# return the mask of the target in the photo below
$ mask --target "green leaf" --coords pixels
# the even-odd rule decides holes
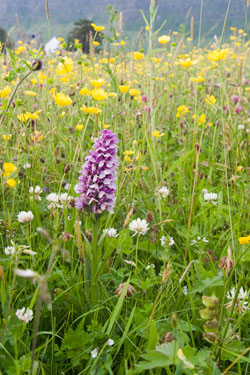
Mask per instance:
[[[224,285],[224,281],[218,276],[216,276],[212,278],[207,278],[203,280],[197,282],[193,285],[191,293],[192,294],[199,292],[201,293],[202,292],[206,289]]]
[[[15,67],[16,65],[16,59],[12,51],[8,48],[6,48],[7,51],[10,57],[12,66]]]

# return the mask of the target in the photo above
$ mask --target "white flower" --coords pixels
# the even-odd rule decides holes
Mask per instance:
[[[167,237],[163,236],[160,238],[161,246],[164,246],[166,242],[166,238]]]
[[[29,188],[29,192],[32,196],[30,198],[31,201],[33,201],[33,194],[36,200],[37,201],[41,201],[41,199],[40,195],[42,192],[43,191],[41,187],[40,186],[36,186],[34,187],[36,188],[32,187]]]
[[[209,242],[204,236],[202,240],[202,241],[206,243],[208,243]]]
[[[24,321],[26,323],[30,322],[33,318],[33,311],[31,309],[23,307],[22,309],[18,309],[16,312],[16,315],[18,319]]]
[[[25,212],[26,211],[23,211],[19,212],[18,216],[18,220],[20,223],[24,223],[32,221],[34,217],[33,213],[31,211]]]
[[[175,243],[175,242],[171,236],[169,239],[169,243],[168,244],[170,247],[174,245]]]
[[[31,168],[31,164],[29,163],[27,163],[23,165],[24,169],[30,169]]]
[[[167,197],[168,196],[170,192],[168,188],[166,186],[162,186],[164,187],[161,187],[158,191],[161,196],[163,199]],[[157,195],[157,192],[156,193]]]
[[[114,340],[110,338],[109,340],[108,338],[107,344],[108,346],[112,346],[114,344]]]
[[[243,312],[249,308],[249,302],[247,301],[248,295],[249,293],[242,288],[244,287],[241,287],[238,294],[235,306],[235,311],[237,311],[237,310],[242,313]],[[227,293],[227,297],[230,301],[225,306],[229,309],[231,309],[235,296],[236,290],[234,286],[231,291]]]
[[[67,183],[64,185],[64,189],[67,190],[69,190],[71,187],[71,185]]]
[[[132,221],[129,225],[129,229],[134,232],[134,237],[137,234],[142,235],[147,234],[145,233],[149,230],[147,221],[145,219],[141,220],[142,219],[138,218],[137,219]]]
[[[15,247],[13,246],[7,246],[9,247],[5,247],[4,251],[6,255],[13,255],[15,252]]]
[[[186,286],[184,286],[183,290],[183,294],[186,296],[188,293],[188,287]]]
[[[112,228],[108,228],[108,229],[103,230],[103,232],[106,236],[111,238],[112,237],[116,237],[118,236],[117,229]]]
[[[24,250],[23,251],[24,254],[32,255],[36,255],[38,253],[28,249],[26,249]]]
[[[91,351],[91,356],[92,358],[96,358],[98,354],[98,350],[96,347],[95,349]]]
[[[59,194],[55,193],[50,193],[46,198],[47,200],[51,202],[51,203],[48,207],[49,209],[58,208],[63,208],[63,204],[66,202],[67,204],[70,200],[74,199],[73,197],[68,195],[68,193],[63,193]]]
[[[245,129],[245,125],[241,124],[239,125],[238,126],[239,131],[240,130],[244,130]]]
[[[155,265],[153,264],[149,264],[146,266],[146,270],[150,269],[152,269],[150,268],[155,269]]]
[[[38,274],[34,271],[30,269],[22,269],[16,268],[15,270],[15,274],[18,276],[26,278],[33,278],[37,276]]]
[[[207,201],[212,201],[217,200],[217,196],[218,197],[216,193],[205,193],[204,195],[204,199]]]

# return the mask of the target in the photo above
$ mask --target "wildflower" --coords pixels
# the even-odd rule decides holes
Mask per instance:
[[[158,191],[158,192],[163,199],[167,197],[168,196],[170,192],[168,188],[166,187],[168,186],[165,186],[161,187]],[[157,192],[156,193],[157,195]]]
[[[77,124],[76,126],[76,130],[81,131],[83,128],[83,124]]]
[[[249,304],[247,300],[246,300],[248,297],[248,292],[243,289],[243,287],[241,287],[239,291],[234,309],[234,311],[238,311],[241,313],[242,313],[247,310],[248,310],[248,306]],[[235,296],[236,290],[234,286],[231,291],[227,293],[227,298],[231,301],[226,304],[225,303],[226,308],[230,310],[232,306]]]
[[[245,125],[241,124],[239,125],[238,126],[239,131],[240,130],[244,130],[245,129]]]
[[[33,311],[31,309],[23,307],[22,309],[18,309],[16,312],[16,315],[18,319],[24,321],[25,323],[29,323],[33,318]]]
[[[176,117],[178,118],[183,116],[189,112],[189,108],[188,110],[187,106],[183,105],[178,107],[177,108],[177,112]]]
[[[117,178],[117,168],[119,163],[116,155],[117,151],[117,146],[118,140],[115,134],[110,130],[106,129],[100,132],[101,136],[95,139],[95,142],[92,149],[86,159],[85,163],[82,167],[81,174],[79,178],[79,182],[75,187],[75,192],[81,195],[75,200],[75,207],[83,211],[86,207],[91,207],[93,212],[99,214],[106,210],[112,213],[115,202],[115,195],[116,187],[115,182]]]
[[[91,23],[91,25],[94,29],[96,32],[100,32],[104,30],[106,28],[103,26],[98,26],[93,23]]]
[[[101,112],[101,110],[99,108],[95,107],[87,107],[83,106],[79,109],[83,112],[94,114],[97,114]]]
[[[8,97],[11,91],[11,88],[8,86],[7,85],[4,89],[0,90],[0,98],[4,98]]]
[[[166,35],[163,35],[158,38],[158,42],[161,44],[166,44],[170,41],[170,37]]]
[[[23,166],[24,169],[30,169],[31,168],[31,164],[29,163],[25,163]]]
[[[9,179],[5,182],[7,183],[9,187],[13,188],[16,184],[16,181],[15,180],[11,178],[12,179]]]
[[[220,50],[215,50],[209,53],[208,55],[208,59],[211,61],[219,61],[223,59],[227,55],[228,51],[227,49],[222,49]]]
[[[206,97],[205,102],[211,105],[212,107],[216,102],[216,98],[212,95],[206,95]]]
[[[85,87],[83,88],[79,91],[80,96],[81,95],[91,95],[91,91],[86,87]]]
[[[94,87],[95,88],[101,88],[101,86],[106,82],[102,79],[97,79],[99,80],[91,80],[90,82]]]
[[[142,219],[138,218],[137,219],[132,221],[129,225],[129,229],[134,232],[134,237],[137,233],[140,237],[140,235],[144,235],[149,230],[147,221],[145,219],[141,220]]]
[[[12,173],[16,171],[17,169],[17,167],[12,163],[4,163],[3,166],[4,172],[5,170],[4,177],[8,177],[10,173]]]
[[[96,347],[95,349],[91,351],[91,356],[92,358],[96,358],[98,354],[98,350]]]
[[[156,130],[157,131],[153,131],[152,134],[153,136],[158,138],[163,136],[166,134],[164,133],[160,133],[160,131]]]
[[[170,247],[174,245],[175,244],[175,240],[174,242],[173,237],[170,237],[169,239],[169,243],[168,244]]]
[[[31,202],[33,200],[33,193],[36,201],[41,201],[41,199],[40,195],[42,192],[43,191],[41,187],[39,186],[35,186],[35,189],[34,187],[30,187],[29,189],[29,193],[32,194],[32,196],[30,198]]]
[[[144,55],[144,54],[137,51],[135,52],[134,53],[134,58],[138,61],[142,59],[143,59]]]
[[[135,97],[133,96],[140,95],[141,94],[139,90],[135,89],[133,89],[133,88],[129,90],[129,92],[130,96]]]
[[[25,114],[21,114],[17,115],[18,120],[24,123],[25,122],[28,120],[29,120],[29,116],[26,112]]]
[[[32,91],[28,90],[26,90],[25,93],[25,95],[30,96],[36,96],[36,93]]]
[[[205,113],[202,113],[200,117],[198,119],[198,124],[199,126],[203,124],[204,124],[205,120],[206,122],[206,117]]]
[[[235,95],[232,95],[231,99],[233,103],[238,103],[239,101],[239,96]]]
[[[54,95],[54,100],[59,107],[62,107],[70,105],[72,102],[72,101],[69,96],[67,96],[61,93],[56,93],[58,94]]]
[[[115,237],[117,237],[118,236],[117,231],[118,230],[113,228],[110,228],[103,230],[103,233],[106,234],[104,235],[110,238]]]
[[[180,65],[184,67],[185,68],[190,67],[192,64],[193,63],[191,59],[189,58],[188,58],[184,60],[180,60]]]
[[[183,294],[186,296],[188,293],[188,287],[186,286],[184,286],[183,290]]]
[[[6,140],[10,140],[12,136],[11,134],[5,135],[6,134],[2,135],[3,139]]]
[[[216,193],[210,193],[206,192],[208,193],[204,193],[204,197],[205,201],[213,201],[217,200],[217,196],[218,197]]]
[[[95,46],[99,46],[101,44],[97,41],[93,41],[93,45]]]
[[[160,239],[161,246],[164,246],[166,243],[166,237],[164,236],[163,235]]]
[[[114,345],[114,340],[110,338],[109,338],[107,342],[107,345],[110,346]]]
[[[20,213],[19,211],[18,218],[18,222],[23,223],[29,222],[33,220],[34,218],[34,216],[32,212],[31,211],[25,212],[26,211],[21,211]]]
[[[73,67],[73,60],[70,58],[66,56],[63,60],[65,61],[59,63],[56,70],[56,74],[60,75],[64,75],[70,73],[72,71]]]
[[[131,86],[125,85],[119,85],[119,90],[123,93],[127,93],[130,87]]]
[[[100,101],[105,100],[108,96],[108,94],[103,90],[105,89],[100,88],[98,89],[92,90],[92,96],[95,100]]]
[[[249,244],[250,242],[250,235],[246,237],[239,237],[238,242],[239,240],[239,244],[242,244],[240,245],[245,244]]]
[[[11,256],[15,254],[15,246],[8,246],[4,248],[4,250],[5,254],[9,256],[10,254]]]
[[[240,106],[238,107],[236,107],[234,111],[235,111],[236,114],[238,114],[242,111],[242,107]]]

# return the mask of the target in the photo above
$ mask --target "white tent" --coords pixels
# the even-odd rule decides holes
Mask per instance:
[[[53,37],[50,41],[46,43],[45,48],[44,47],[46,55],[54,54],[59,48],[60,44],[59,40],[55,37]]]

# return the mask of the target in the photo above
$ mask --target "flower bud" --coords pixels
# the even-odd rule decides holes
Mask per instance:
[[[202,301],[205,306],[209,308],[214,308],[218,306],[219,300],[216,296],[202,296]]]

